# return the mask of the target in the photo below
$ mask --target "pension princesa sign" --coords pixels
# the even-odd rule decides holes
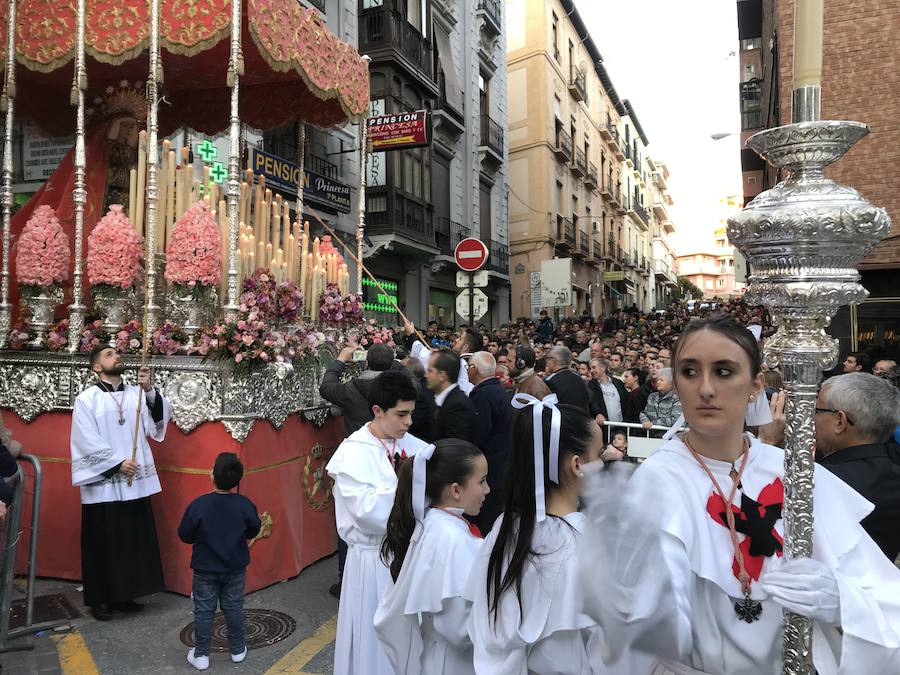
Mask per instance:
[[[295,195],[300,178],[300,169],[298,165],[280,157],[250,147],[250,165],[254,174],[265,177],[267,186]],[[303,190],[304,202],[312,202],[340,213],[349,213],[351,209],[350,186],[307,170],[304,177]]]

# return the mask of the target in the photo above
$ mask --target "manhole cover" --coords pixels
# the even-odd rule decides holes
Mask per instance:
[[[33,609],[33,624],[58,621],[65,621],[78,618],[83,616],[63,594],[51,594],[34,597]],[[11,602],[9,625],[9,629],[15,629],[25,625],[26,612],[25,599]]]
[[[251,650],[269,646],[283,640],[292,634],[296,628],[296,621],[288,615],[277,611],[267,610],[245,609],[246,641],[247,648]],[[223,614],[219,611],[214,615],[210,652],[224,653],[228,652],[227,630]],[[180,631],[180,640],[186,646],[191,647],[195,646],[193,630],[195,624],[191,622]]]

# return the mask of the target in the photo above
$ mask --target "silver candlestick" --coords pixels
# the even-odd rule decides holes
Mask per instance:
[[[787,179],[753,199],[742,212],[728,219],[728,236],[753,266],[745,300],[768,307],[778,332],[766,341],[764,352],[769,365],[782,368],[786,394],[787,427],[785,436],[784,509],[785,552],[788,558],[810,557],[812,553],[813,515],[813,446],[815,439],[815,401],[823,370],[834,367],[838,354],[837,342],[824,332],[840,306],[862,303],[869,294],[859,282],[858,263],[890,231],[890,220],[885,210],[869,203],[855,190],[824,177],[823,168],[838,160],[869,131],[863,123],[838,121],[807,121],[762,131],[749,138],[747,145],[777,169],[786,169]],[[805,675],[811,672],[811,622],[804,617],[786,612],[784,636],[784,674]]]

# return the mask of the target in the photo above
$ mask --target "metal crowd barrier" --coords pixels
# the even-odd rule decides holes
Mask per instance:
[[[625,431],[627,441],[627,457],[640,462],[648,457],[666,442],[661,437],[664,433],[669,431],[670,427],[653,425],[647,430],[639,423],[614,422],[605,421],[603,426],[607,433],[607,443],[611,442],[612,436],[616,431]],[[653,436],[660,436],[659,439]]]
[[[33,486],[30,529],[25,606],[25,625],[10,631],[9,625],[13,596],[17,546],[22,540],[21,516],[24,510],[26,475],[21,465],[12,480],[14,498],[5,518],[0,524],[0,541],[3,547],[0,557],[0,637],[0,653],[33,649],[34,645],[29,642],[10,644],[10,640],[22,636],[29,635],[67,623],[63,621],[34,623],[33,617],[37,546],[38,542],[42,484],[42,473],[41,464],[37,457],[23,453],[18,458],[19,462],[32,465]]]

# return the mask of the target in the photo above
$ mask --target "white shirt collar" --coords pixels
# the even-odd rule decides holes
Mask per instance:
[[[435,396],[435,402],[438,407],[442,407],[443,404],[450,393],[453,389],[457,388],[457,384],[455,383],[450,385],[443,391]]]

